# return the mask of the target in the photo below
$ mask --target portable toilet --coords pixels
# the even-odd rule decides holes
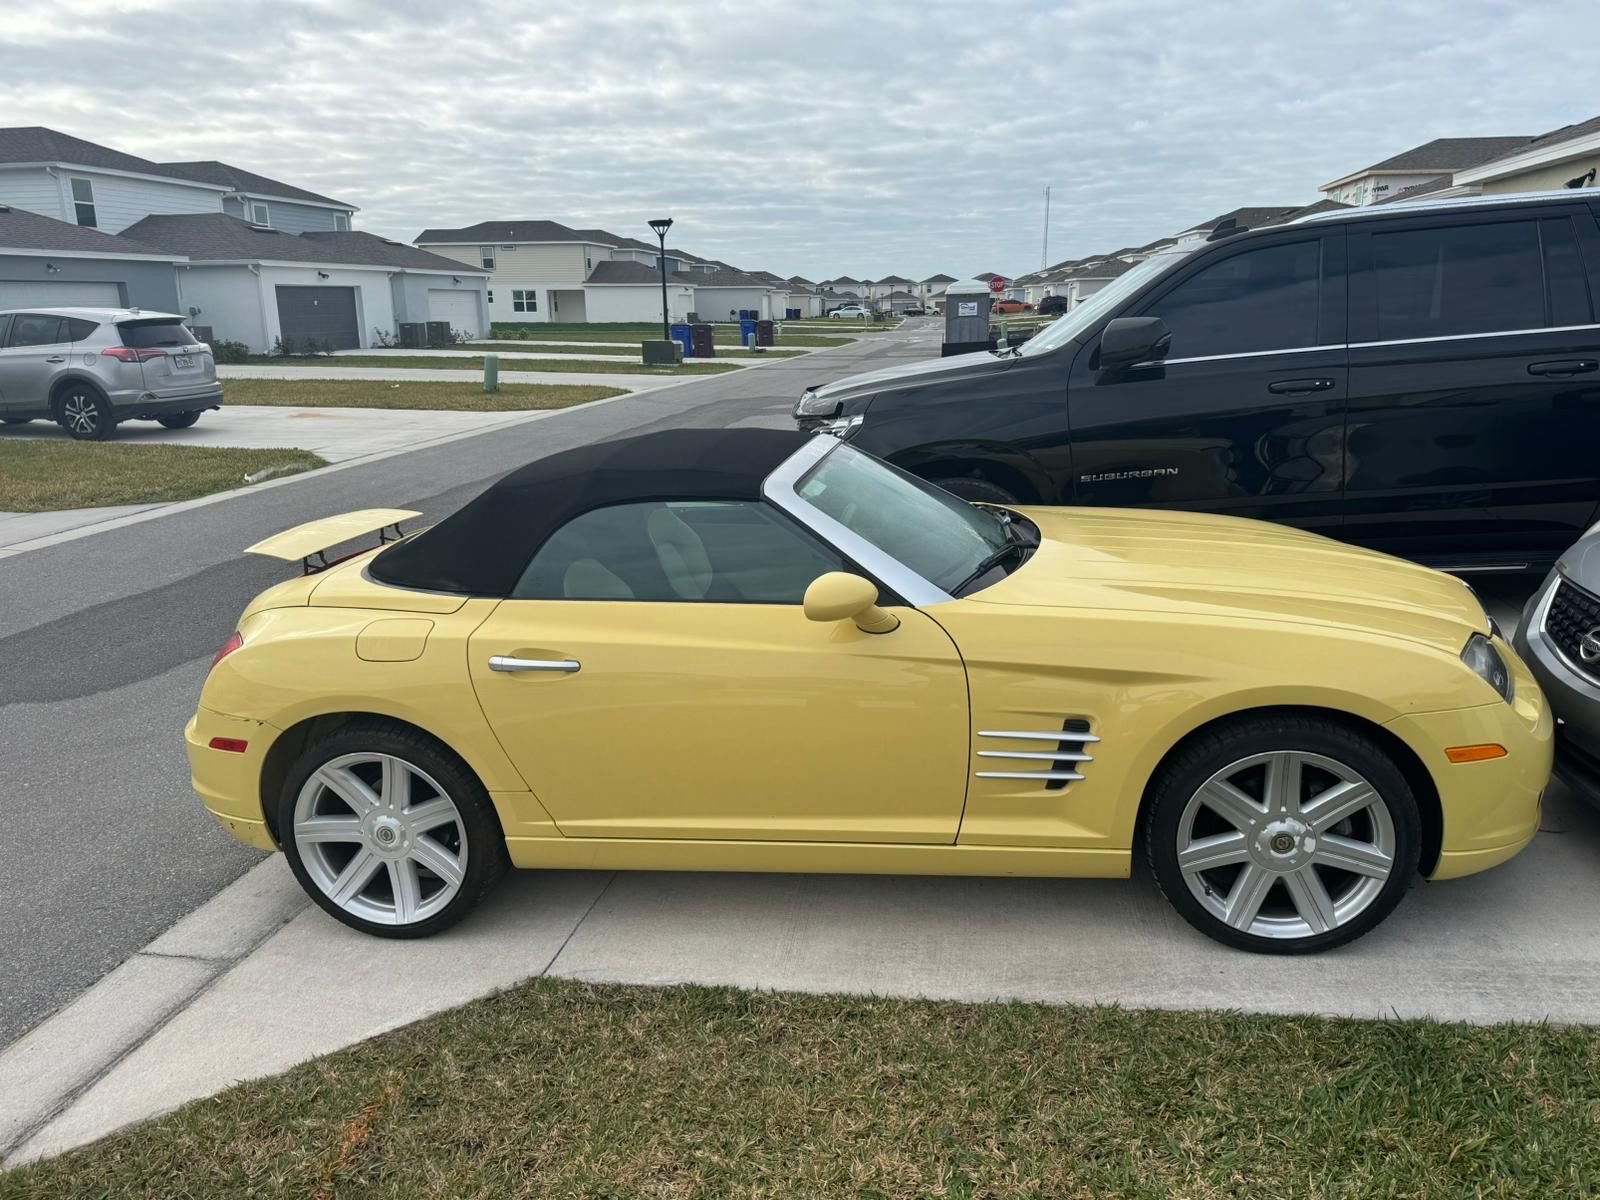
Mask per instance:
[[[987,283],[973,278],[950,284],[944,292],[944,307],[945,329],[941,356],[951,356],[990,349],[990,314],[993,298]]]

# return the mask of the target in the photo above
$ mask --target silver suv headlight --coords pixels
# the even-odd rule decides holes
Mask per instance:
[[[1514,685],[1509,671],[1501,655],[1491,641],[1485,635],[1474,633],[1461,653],[1461,660],[1491,687],[1501,698],[1509,703],[1513,699]]]
[[[838,410],[839,404],[838,400],[821,397],[815,388],[808,388],[803,392],[796,409],[797,415],[806,416],[831,416]]]

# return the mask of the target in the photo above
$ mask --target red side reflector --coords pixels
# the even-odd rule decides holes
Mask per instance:
[[[226,657],[243,646],[242,634],[235,631],[215,656],[211,665],[212,669]]]
[[[236,753],[246,752],[248,745],[247,741],[243,739],[220,737],[213,737],[209,743],[209,747],[215,750]]]
[[[1508,752],[1501,744],[1475,744],[1446,748],[1445,755],[1451,763],[1460,764],[1492,760],[1507,756]]]

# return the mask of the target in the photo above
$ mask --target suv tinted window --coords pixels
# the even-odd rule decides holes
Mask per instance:
[[[1397,340],[1536,328],[1545,326],[1545,296],[1537,221],[1523,220],[1375,233],[1371,238],[1376,305],[1376,340]]]
[[[649,502],[611,506],[580,515],[554,533],[533,557],[511,595],[520,599],[668,602],[720,602],[770,604],[800,604],[807,586],[820,574],[841,569],[839,556],[765,504],[737,501],[701,502]]]
[[[67,318],[67,334],[73,342],[83,341],[91,335],[98,326],[97,322],[81,319]]]
[[[1321,289],[1321,242],[1316,239],[1241,251],[1201,269],[1146,308],[1142,314],[1163,318],[1172,332],[1171,358],[1178,359],[1303,347],[1317,344]]]
[[[29,314],[16,314],[13,319],[8,345],[18,347],[55,344],[70,340],[66,335],[64,319],[56,316]]]
[[[1584,268],[1571,222],[1568,218],[1550,218],[1540,222],[1540,236],[1544,248],[1550,324],[1560,326],[1588,324],[1593,321],[1592,301]]]
[[[122,322],[118,327],[124,346],[137,348],[161,348],[194,344],[195,338],[180,320],[151,320],[145,321]]]

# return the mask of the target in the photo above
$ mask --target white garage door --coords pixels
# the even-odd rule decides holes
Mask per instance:
[[[433,321],[448,321],[453,329],[463,331],[476,338],[483,334],[480,324],[478,292],[448,289],[430,289],[428,293],[430,314],[429,319]]]
[[[78,306],[121,307],[121,299],[118,285],[114,283],[49,281],[0,281],[0,309],[10,308]]]

